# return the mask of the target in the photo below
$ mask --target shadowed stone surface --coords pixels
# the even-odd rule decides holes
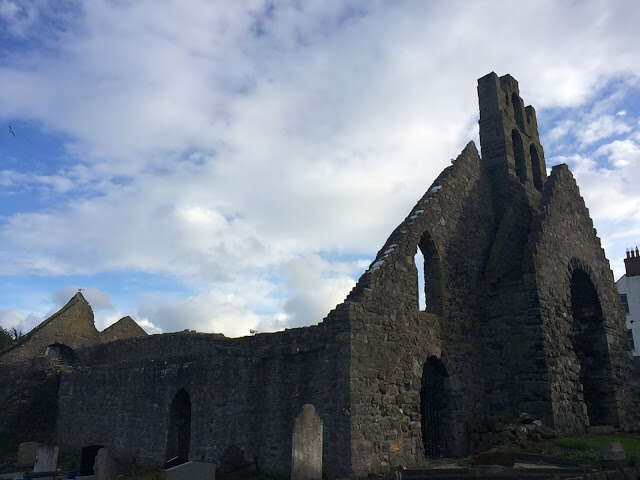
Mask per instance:
[[[16,463],[19,467],[30,467],[34,465],[36,458],[36,452],[39,445],[37,442],[24,442],[20,443],[17,454],[17,458]]]

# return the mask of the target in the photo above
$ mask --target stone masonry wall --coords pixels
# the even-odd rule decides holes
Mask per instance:
[[[122,318],[102,331],[99,335],[100,343],[106,343],[118,340],[142,336],[146,336],[147,334],[131,317],[127,316]]]
[[[573,270],[578,267],[587,274],[597,293],[597,298],[602,310],[604,331],[606,338],[606,349],[610,357],[608,370],[614,392],[614,399],[622,428],[631,428],[634,408],[630,405],[629,386],[625,379],[629,378],[630,368],[623,310],[613,279],[613,275],[576,183],[565,164],[554,167],[545,190],[538,219],[531,238],[531,254],[535,261],[541,319],[544,331],[544,349],[548,366],[548,383],[551,389],[554,426],[562,432],[583,432],[589,424],[584,398],[583,387],[580,383],[580,362],[576,355],[575,346],[572,340],[572,330],[575,321],[572,315],[571,280]],[[589,347],[594,349],[598,346],[593,344]]]
[[[13,362],[26,361],[45,353],[48,346],[55,343],[62,343],[73,349],[96,344],[99,340],[99,334],[95,327],[93,312],[90,306],[84,298],[81,293],[77,293],[62,309],[28,333],[17,343],[0,353],[0,364],[9,364]]]
[[[99,444],[110,447],[116,455],[159,465],[165,460],[170,405],[177,392],[184,388],[191,401],[191,424],[190,459],[219,462],[229,447],[238,446],[250,462],[256,458],[261,469],[287,475],[291,460],[291,439],[294,420],[304,403],[314,404],[324,424],[324,471],[331,477],[348,475],[350,471],[349,444],[349,377],[348,362],[349,354],[348,307],[342,305],[318,326],[233,339],[219,335],[188,333],[165,334],[114,342],[79,351],[77,367],[62,379],[58,420],[58,440],[65,449],[76,451],[87,445]]]
[[[463,454],[465,450],[465,428],[477,411],[487,374],[474,369],[480,357],[475,332],[483,322],[478,288],[494,229],[488,176],[482,168],[475,145],[470,143],[451,167],[444,171],[407,217],[392,234],[369,269],[361,278],[347,302],[351,303],[351,404],[352,466],[356,476],[372,472],[384,472],[391,465],[414,465],[425,460],[421,429],[421,380],[425,363],[432,355],[440,360],[447,370],[453,393],[453,444],[448,446],[449,455]],[[417,273],[414,257],[419,242],[425,232],[430,236],[437,252],[436,259],[441,265],[444,300],[443,310],[436,314],[419,311]]]
[[[491,406],[492,415],[503,415],[507,418],[517,418],[521,412],[526,412],[546,422],[551,420],[550,397],[547,384],[547,375],[542,338],[542,331],[538,311],[537,287],[535,280],[535,270],[527,247],[530,230],[540,196],[530,185],[523,185],[513,178],[509,185],[511,200],[501,220],[493,244],[486,271],[486,281],[479,286],[484,292],[487,315],[485,327],[478,333],[485,346],[485,352],[481,359],[484,371],[493,372],[491,383],[487,384],[484,398],[486,403]]]
[[[58,397],[58,389],[61,372],[44,357],[40,357],[29,361],[0,366],[0,458],[9,455],[15,455],[19,443],[26,441],[34,441],[42,443],[55,443],[55,431]]]

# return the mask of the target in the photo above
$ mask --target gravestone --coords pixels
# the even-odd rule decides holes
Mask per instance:
[[[53,472],[57,469],[58,450],[58,446],[41,445],[37,447],[33,473],[43,472]]]
[[[302,406],[300,414],[296,417],[294,426],[293,439],[291,480],[320,480],[322,477],[322,455],[323,433],[323,423],[318,415],[314,406],[310,404],[306,404]]]
[[[116,480],[118,473],[118,465],[108,448],[100,448],[95,458],[95,462],[93,468],[96,480]]]
[[[619,442],[605,442],[603,445],[601,455],[602,459],[610,461],[625,460],[625,453],[622,446]]]
[[[24,442],[19,444],[17,455],[17,460],[16,462],[18,467],[30,467],[35,464],[36,456],[36,451],[39,444],[36,442]]]

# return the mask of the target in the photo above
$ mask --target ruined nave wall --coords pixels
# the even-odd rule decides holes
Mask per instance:
[[[58,422],[58,438],[64,448],[77,451],[85,446],[97,444],[109,446],[119,456],[157,464],[165,461],[171,403],[179,390],[183,389],[191,400],[191,433],[189,457],[198,460],[220,462],[228,447],[239,446],[246,459],[252,461],[256,458],[260,467],[272,472],[287,473],[291,460],[291,438],[294,421],[304,403],[309,403],[315,406],[324,424],[324,471],[331,477],[349,474],[349,377],[348,362],[349,354],[348,307],[342,306],[331,313],[324,323],[316,326],[233,339],[211,334],[187,333],[166,334],[109,343],[77,352],[78,361],[72,372],[61,380]]]
[[[476,415],[481,415],[488,406],[482,404],[482,394],[493,373],[477,370],[484,340],[478,336],[484,322],[480,285],[495,225],[488,174],[483,168],[474,144],[470,143],[452,165],[444,171],[390,237],[367,272],[362,277],[348,300],[352,302],[351,334],[351,404],[352,460],[354,472],[384,472],[391,465],[414,465],[425,460],[422,425],[421,401],[434,393],[426,389],[421,397],[423,371],[429,359],[446,370],[450,394],[444,414],[450,416],[442,439],[442,454],[448,456],[459,455],[466,451],[466,428]],[[431,283],[425,311],[420,311],[418,303],[418,273],[414,258],[418,248],[425,251],[426,275]]]

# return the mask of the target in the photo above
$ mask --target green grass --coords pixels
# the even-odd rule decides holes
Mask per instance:
[[[603,436],[597,435],[583,435],[579,436],[574,436],[557,439],[552,442],[555,447],[559,447],[566,456],[589,459],[599,459],[601,453],[602,447],[605,442],[617,442],[621,444],[625,452],[626,458],[633,462],[640,462],[640,438],[620,435]]]

